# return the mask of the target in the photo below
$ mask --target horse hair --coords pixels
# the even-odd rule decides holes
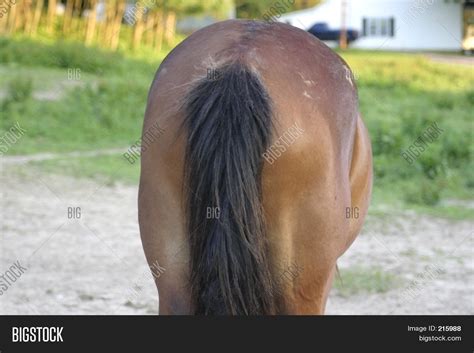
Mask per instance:
[[[241,62],[235,61],[216,69],[218,79],[203,78],[196,83],[187,95],[184,102],[185,116],[183,127],[188,134],[185,155],[186,214],[191,256],[190,282],[194,313],[200,315],[249,315],[274,314],[276,310],[275,290],[269,267],[268,250],[262,202],[262,189],[261,180],[263,164],[262,155],[270,144],[272,130],[272,113],[270,97],[257,75]]]

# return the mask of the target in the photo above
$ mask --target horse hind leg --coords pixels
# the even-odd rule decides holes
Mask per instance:
[[[372,153],[370,139],[367,129],[359,114],[357,124],[352,157],[352,161],[350,173],[351,207],[349,215],[350,223],[349,235],[347,240],[346,249],[350,246],[360,232],[362,228],[369,206],[372,188],[373,173],[372,164]]]

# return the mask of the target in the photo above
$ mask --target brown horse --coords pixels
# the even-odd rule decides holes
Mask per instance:
[[[370,140],[358,110],[357,90],[350,70],[342,59],[312,35],[286,24],[233,20],[215,24],[194,33],[171,52],[161,65],[150,90],[143,131],[143,142],[149,131],[159,126],[164,132],[152,143],[142,146],[142,164],[139,197],[139,222],[144,251],[150,265],[158,263],[167,270],[156,279],[160,314],[323,314],[335,271],[337,259],[346,251],[360,231],[368,208],[372,182],[372,161]]]

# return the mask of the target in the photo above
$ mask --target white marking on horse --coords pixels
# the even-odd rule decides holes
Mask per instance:
[[[350,83],[353,88],[354,86],[354,85],[352,77],[353,77],[351,71],[348,67],[344,65],[343,67],[345,71],[345,79]]]
[[[306,86],[311,86],[315,85],[315,82],[312,80],[307,80],[301,72],[297,72],[298,74],[301,78],[303,82]]]

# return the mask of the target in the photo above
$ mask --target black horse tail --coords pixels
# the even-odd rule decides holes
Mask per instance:
[[[272,314],[276,312],[273,284],[269,268],[262,200],[261,178],[263,163],[262,155],[270,143],[272,129],[271,101],[259,77],[243,63],[234,62],[216,69],[212,79],[201,79],[191,90],[185,100],[185,118],[183,127],[187,132],[185,167],[187,230],[189,235],[191,258],[191,275],[190,282],[195,314],[208,315],[249,315]]]

